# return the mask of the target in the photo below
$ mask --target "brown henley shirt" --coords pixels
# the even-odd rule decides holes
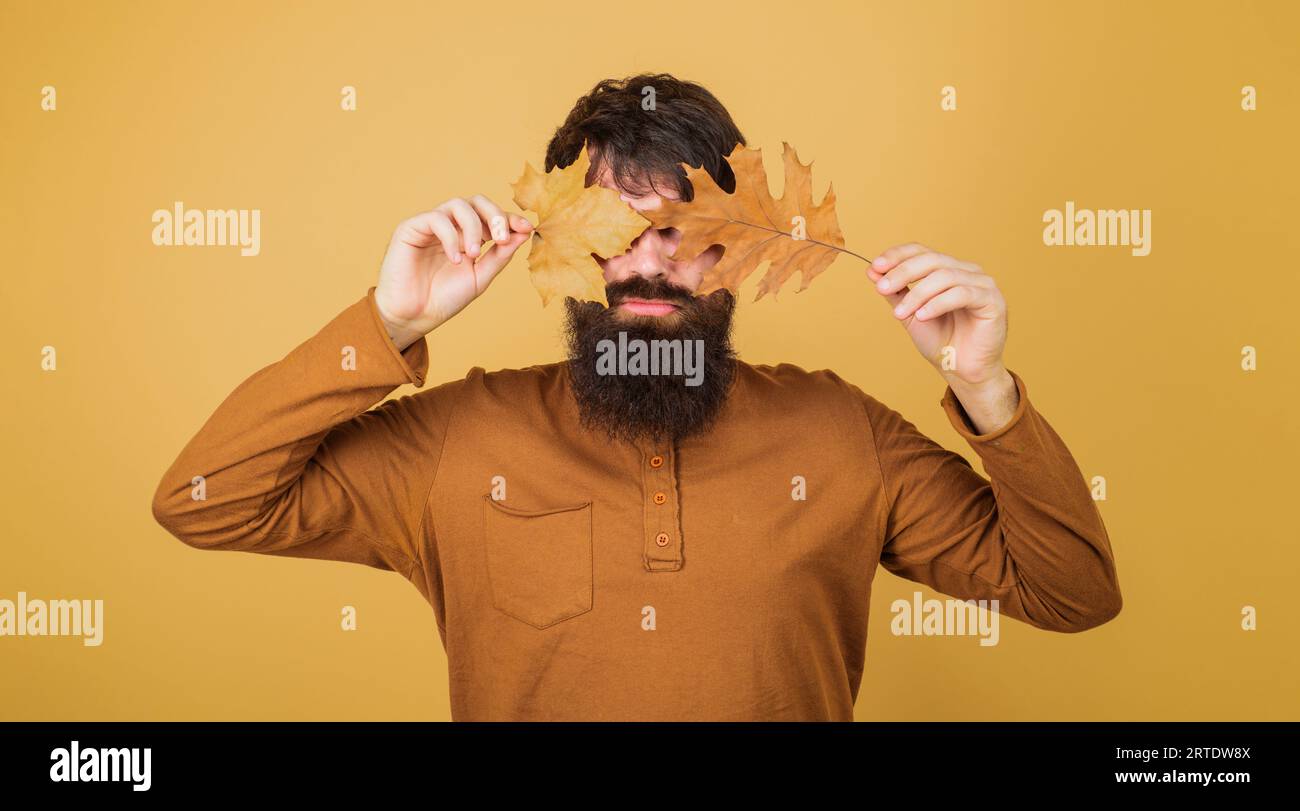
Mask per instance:
[[[978,436],[949,387],[940,402],[955,430],[978,452],[989,478],[918,431],[898,413],[829,371],[741,363],[716,427],[679,443],[616,443],[582,428],[563,363],[489,372],[476,367],[464,378],[377,404],[402,383],[423,387],[429,356],[425,338],[399,352],[382,326],[372,288],[311,338],[234,389],[161,479],[152,505],[156,519],[191,547],[354,562],[400,573],[430,602],[447,657],[453,720],[851,720],[864,666],[872,580],[878,565],[954,598],[999,600],[1000,613],[1055,632],[1082,631],[1117,615],[1121,600],[1109,538],[1081,473],[1066,446],[1031,403],[1018,374],[1019,405],[1008,425]]]

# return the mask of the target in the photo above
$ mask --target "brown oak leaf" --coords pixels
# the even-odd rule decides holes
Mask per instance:
[[[801,271],[801,290],[806,289],[813,278],[828,268],[845,244],[834,210],[835,198],[833,187],[829,187],[819,206],[812,203],[811,164],[801,164],[793,147],[783,141],[784,189],[779,200],[772,197],[759,150],[738,145],[727,158],[736,178],[736,189],[731,195],[721,189],[704,169],[683,164],[695,195],[691,202],[664,200],[660,207],[644,212],[656,228],[677,228],[683,236],[673,259],[689,260],[716,243],[726,248],[719,263],[705,273],[698,294],[704,295],[724,287],[736,295],[742,282],[764,262],[771,263],[759,282],[756,301],[769,292],[775,294],[796,271]]]
[[[591,254],[607,257],[621,256],[650,223],[622,200],[616,191],[595,185],[583,186],[590,163],[585,144],[577,159],[567,167],[541,174],[526,162],[522,177],[513,185],[515,202],[521,209],[535,212],[539,219],[532,238],[528,262],[532,282],[541,295],[545,307],[553,297],[571,296],[576,299],[598,301],[608,306],[602,271]]]

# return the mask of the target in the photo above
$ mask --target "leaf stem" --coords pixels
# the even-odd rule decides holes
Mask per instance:
[[[806,241],[848,254],[870,264],[873,261],[853,251],[818,240],[805,237],[802,241]],[[727,222],[741,225],[767,231],[789,237],[793,239],[792,233],[781,231],[779,229],[771,228],[728,218]]]

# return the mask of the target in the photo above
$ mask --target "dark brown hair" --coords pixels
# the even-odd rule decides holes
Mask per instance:
[[[615,184],[630,195],[639,196],[651,189],[657,190],[656,177],[669,177],[682,200],[691,201],[693,194],[680,163],[703,167],[723,190],[732,192],[736,180],[726,159],[736,145],[747,143],[722,103],[703,86],[662,73],[603,80],[577,102],[548,144],[544,169],[563,168],[577,159],[585,141],[591,145],[597,157],[587,178],[590,183],[604,164],[609,167]],[[654,109],[645,109],[642,102],[652,96],[644,88],[653,88]]]

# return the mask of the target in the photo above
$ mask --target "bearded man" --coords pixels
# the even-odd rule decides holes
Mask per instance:
[[[621,256],[599,257],[609,305],[566,299],[568,358],[564,362],[493,371],[475,367],[464,378],[385,401],[400,384],[424,385],[430,353],[473,355],[473,349],[439,340],[439,328],[482,295],[533,231],[529,221],[478,195],[452,199],[397,226],[374,287],[281,360],[257,372],[229,395],[165,473],[153,501],[154,516],[190,547],[355,562],[397,572],[430,603],[448,659],[451,711],[454,720],[851,720],[864,668],[872,579],[878,567],[962,600],[989,600],[1004,615],[1058,633],[1087,630],[1116,617],[1122,603],[1109,539],[1078,465],[1002,359],[1007,332],[1005,300],[984,268],[911,242],[891,248],[871,263],[866,275],[927,360],[955,351],[955,368],[934,367],[946,385],[940,403],[956,431],[982,459],[987,479],[890,408],[831,371],[745,363],[730,343],[735,300],[727,290],[695,295],[725,247],[677,257],[678,231],[648,227]],[[725,191],[736,186],[726,156],[745,139],[717,97],[697,84],[658,73],[600,82],[577,103],[547,145],[545,169],[568,166],[588,149],[590,183],[614,190],[638,212],[693,195],[681,165],[702,166]],[[606,349],[638,342],[681,353],[693,348],[697,367],[603,362]],[[642,109],[643,87],[655,88],[655,110]]]

